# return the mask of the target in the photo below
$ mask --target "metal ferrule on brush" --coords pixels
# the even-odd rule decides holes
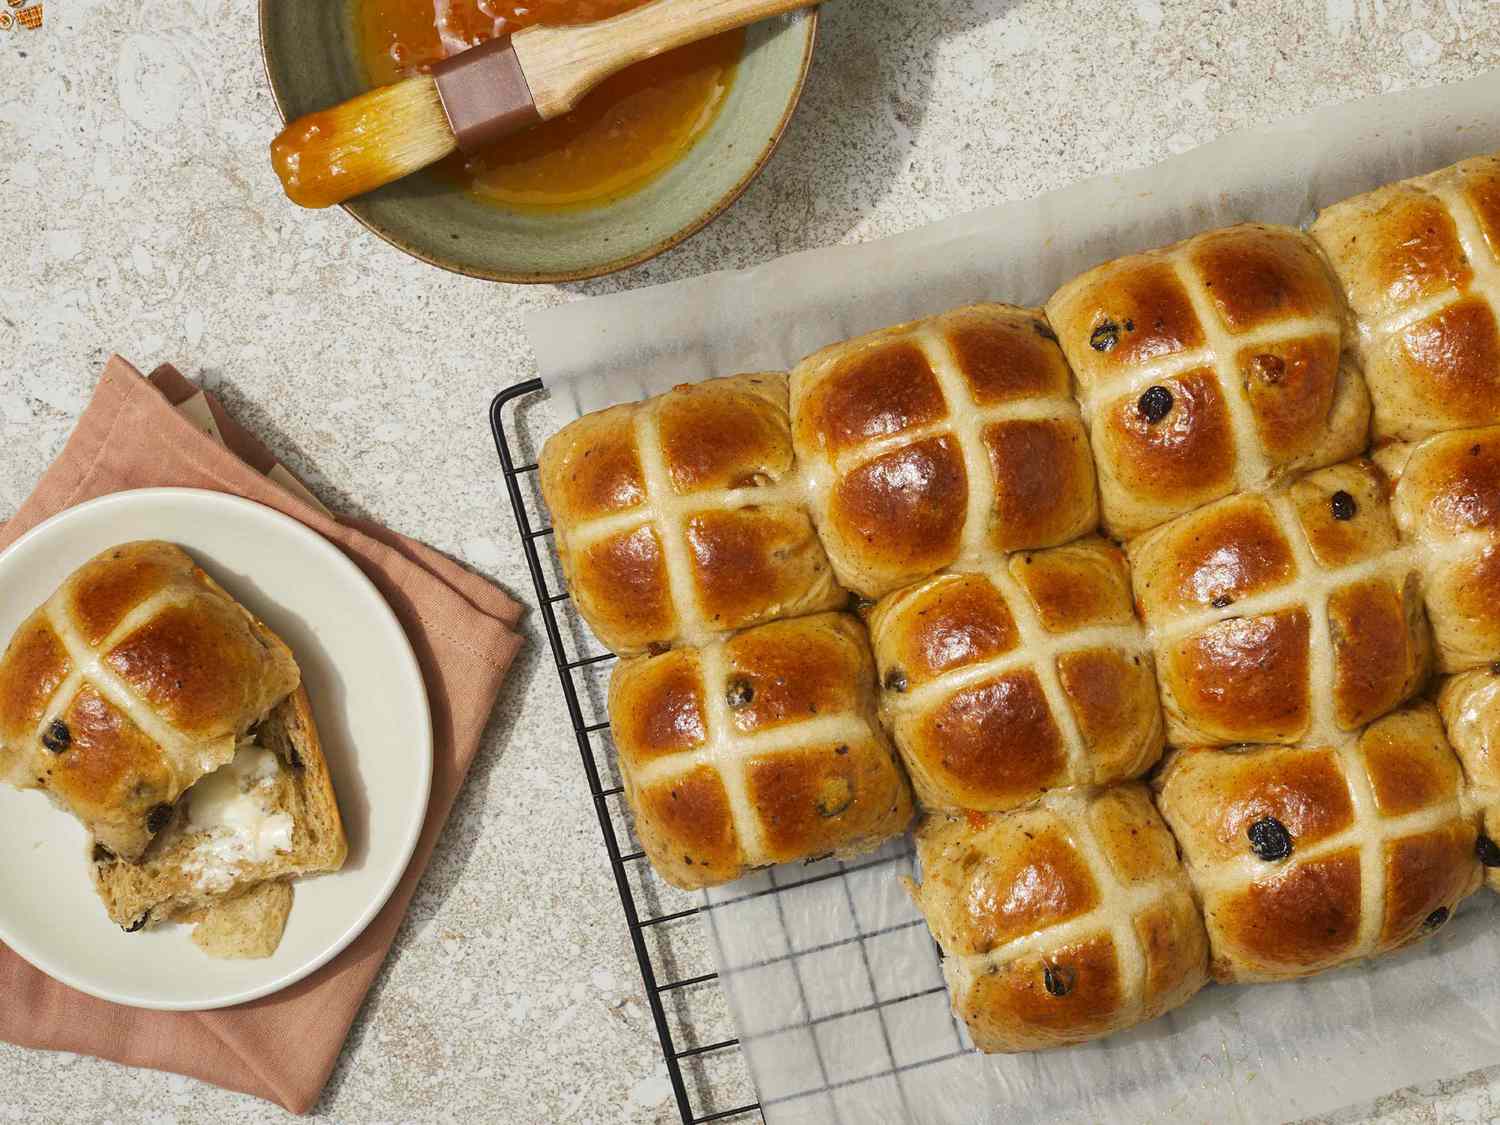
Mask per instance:
[[[482,149],[500,139],[541,121],[530,87],[509,37],[490,41],[434,65],[430,72],[460,151],[470,153]]]

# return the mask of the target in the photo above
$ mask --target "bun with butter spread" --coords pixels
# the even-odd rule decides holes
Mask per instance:
[[[0,662],[0,777],[20,788],[39,788],[83,823],[103,847],[122,859],[135,861],[169,821],[178,798],[201,777],[228,763],[249,731],[297,687],[301,674],[287,645],[214,582],[183,550],[167,542],[147,541],[121,545],[99,554],[74,572],[19,628]]]
[[[198,944],[215,956],[267,956],[276,948],[290,905],[289,889],[269,886],[301,874],[340,868],[348,847],[299,667],[287,645],[172,543],[144,540],[111,548],[81,566],[20,626],[0,661],[0,778],[21,789],[40,789],[90,831],[94,880],[111,918],[129,932],[167,920],[199,922]]]
[[[112,920],[129,931],[168,921],[196,921],[212,932],[212,910],[233,913],[235,901],[271,882],[340,869],[347,855],[347,844],[334,792],[307,695],[301,687],[271,713],[230,763],[198,782],[178,804],[172,819],[138,863],[128,863],[96,851],[93,860],[94,881]],[[259,924],[258,912],[245,925]]]

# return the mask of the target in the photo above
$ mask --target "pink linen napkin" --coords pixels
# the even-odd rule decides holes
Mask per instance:
[[[120,357],[113,357],[68,443],[12,520],[0,528],[0,550],[41,521],[83,501],[121,490],[159,486],[201,487],[239,495],[286,513],[335,543],[369,576],[396,613],[419,659],[431,704],[435,763],[427,820],[409,868],[387,905],[347,949],[322,969],[280,993],[236,1008],[200,1013],[153,1012],[118,1006],[79,993],[47,977],[0,943],[0,1039],[24,1046],[86,1053],[132,1065],[173,1071],[278,1102],[295,1113],[306,1113],[315,1105],[378,968],[383,963],[463,782],[508,667],[521,643],[514,630],[522,609],[498,589],[427,546],[368,521],[334,519],[281,468],[262,444],[227,416],[220,405],[169,366],[146,379]],[[200,425],[196,425],[178,404],[198,407]],[[213,422],[202,422],[205,405]]]

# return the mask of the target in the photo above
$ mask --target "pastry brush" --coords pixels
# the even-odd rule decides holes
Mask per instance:
[[[594,24],[559,27],[531,26],[508,38],[489,41],[434,65],[430,74],[412,77],[291,122],[271,145],[273,164],[289,198],[306,208],[335,205],[411,174],[457,151],[474,152],[504,137],[569,112],[594,86],[628,66],[666,51],[787,12],[813,5],[814,0],[654,0],[638,8]]]

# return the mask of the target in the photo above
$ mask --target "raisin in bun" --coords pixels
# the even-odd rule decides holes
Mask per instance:
[[[655,398],[590,414],[568,425],[547,441],[540,459],[541,487],[555,527],[555,542],[574,603],[600,640],[621,656],[683,644],[700,644],[759,622],[838,608],[846,602],[801,503],[801,484],[794,473],[785,374],[747,374],[679,387]]]
[[[1313,242],[1298,231],[1278,226],[1247,224],[1208,232],[1181,243],[1108,262],[1065,284],[1048,302],[1046,312],[1076,377],[1098,464],[1105,526],[1117,538],[1129,538],[1212,500],[1352,456],[1365,448],[1369,416],[1368,392],[1358,371],[1343,359],[1348,342],[1348,315],[1343,296]]]
[[[1142,784],[1127,784],[1091,793],[1080,790],[1050,793],[1033,806],[1007,813],[930,817],[916,833],[922,883],[907,886],[944,953],[943,968],[956,1014],[966,1022],[975,1046],[986,1052],[1019,1052],[1079,1043],[1129,1028],[1182,1005],[1207,982],[1207,946],[1203,925],[1174,843]]]
[[[1399,948],[1441,928],[1457,904],[1480,886],[1475,819],[1463,808],[1461,771],[1434,709],[1424,704],[1389,715],[1339,747],[1261,747],[1233,753],[1214,749],[1185,750],[1170,758],[1159,780],[1159,806],[1177,839],[1208,925],[1215,979],[1248,982],[1294,979]]]
[[[77,569],[19,629],[0,662],[0,775],[19,788],[42,788],[62,808],[74,814],[108,852],[125,860],[137,860],[155,835],[171,821],[175,801],[195,781],[229,761],[249,732],[299,685],[300,673],[288,647],[173,544],[146,540],[107,550]]]

